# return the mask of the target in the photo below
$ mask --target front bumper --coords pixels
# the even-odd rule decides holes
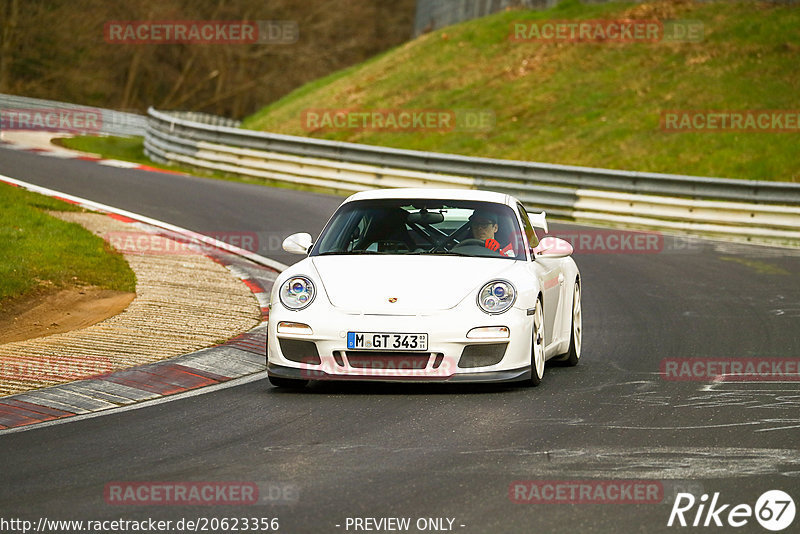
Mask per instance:
[[[425,315],[375,315],[345,312],[328,306],[314,306],[296,313],[285,309],[278,304],[271,313],[268,330],[267,361],[270,376],[303,380],[361,380],[419,382],[512,382],[530,379],[530,351],[532,319],[524,309],[514,308],[503,314],[491,316],[480,311],[474,304]],[[428,333],[428,349],[424,352],[397,352],[355,351],[347,348],[346,335],[348,331],[371,332]],[[509,330],[508,338],[473,339],[466,336],[472,328],[504,326]],[[307,324],[313,331],[309,334],[277,333],[277,325],[283,321]]]
[[[370,381],[413,382],[476,383],[507,383],[531,380],[531,366],[520,369],[503,371],[492,371],[459,373],[443,378],[434,376],[430,377],[384,376],[372,376],[329,374],[322,370],[311,371],[292,367],[286,367],[274,364],[268,362],[267,369],[269,376],[301,380],[337,380]]]

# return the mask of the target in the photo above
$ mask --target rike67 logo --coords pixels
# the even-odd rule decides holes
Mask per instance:
[[[747,504],[733,505],[721,502],[719,492],[715,492],[709,503],[709,494],[703,494],[698,501],[692,493],[679,493],[675,499],[669,518],[667,526],[691,526],[695,527],[728,526],[736,528],[741,527],[749,523],[753,516],[763,528],[772,531],[782,531],[792,524],[795,517],[796,510],[794,501],[788,494],[780,490],[770,490],[762,494],[757,500],[754,507]]]

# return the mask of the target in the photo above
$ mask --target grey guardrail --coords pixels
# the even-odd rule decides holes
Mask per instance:
[[[147,155],[156,161],[178,163],[204,169],[305,185],[327,187],[343,191],[355,191],[379,187],[438,186],[473,188],[505,192],[514,195],[532,209],[546,209],[548,213],[580,221],[608,223],[622,226],[667,229],[800,245],[800,184],[636,172],[474,157],[389,148],[254,131],[216,124],[150,108],[145,145]]]
[[[37,110],[49,112],[62,110],[67,111],[92,111],[100,117],[91,127],[75,127],[68,130],[79,133],[83,130],[88,134],[100,133],[118,136],[144,136],[147,124],[147,117],[143,115],[107,109],[34,98],[5,94],[0,94],[0,112],[6,120],[8,112],[15,112]],[[24,129],[46,129],[33,126]],[[60,128],[46,128],[57,130]],[[7,124],[2,126],[9,128]]]

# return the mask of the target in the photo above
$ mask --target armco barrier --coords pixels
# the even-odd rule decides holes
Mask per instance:
[[[163,112],[150,108],[144,150],[154,161],[179,163],[203,169],[306,185],[325,187],[345,192],[385,187],[425,187],[429,186],[484,189],[509,193],[517,197],[530,209],[545,209],[549,214],[577,221],[640,228],[651,228],[718,236],[742,240],[800,246],[800,184],[646,173],[473,157],[397,149],[253,131],[188,119],[180,114]]]
[[[48,100],[4,94],[0,94],[0,110],[4,115],[7,110],[42,110],[51,111],[55,110],[74,111],[95,111],[99,116],[97,123],[98,129],[86,133],[101,133],[118,136],[144,136],[148,118],[142,115],[88,106],[71,104]]]

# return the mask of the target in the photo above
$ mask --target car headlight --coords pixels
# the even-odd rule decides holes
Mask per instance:
[[[280,302],[287,308],[293,310],[299,310],[305,308],[313,301],[316,292],[313,282],[308,278],[304,276],[296,276],[288,279],[281,287],[279,294]]]
[[[485,312],[489,314],[499,314],[504,312],[511,308],[515,301],[516,297],[516,291],[514,287],[510,282],[503,280],[494,280],[484,285],[478,293],[478,306]]]

